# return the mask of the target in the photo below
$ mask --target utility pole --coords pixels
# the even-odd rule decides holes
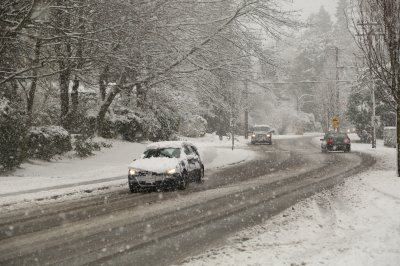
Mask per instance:
[[[244,128],[244,133],[245,139],[248,139],[248,102],[247,104],[248,98],[248,82],[246,79],[245,84],[245,100],[246,108],[245,106]]]
[[[340,116],[340,95],[338,83],[339,77],[338,63],[339,59],[339,48],[336,46],[334,47],[335,51],[335,72],[336,76],[335,81],[336,99],[336,114],[339,118]],[[341,131],[340,130],[340,124],[337,129],[337,132]]]
[[[371,120],[373,129],[372,140],[372,148],[376,148],[376,127],[377,125],[375,119],[376,121],[376,110],[375,89],[375,83],[373,77],[372,71],[370,68],[370,74],[372,81],[371,95],[372,101],[372,116]],[[375,22],[367,22],[365,23],[358,23],[358,25],[363,27],[368,26],[370,27],[368,34],[369,37],[375,36],[375,42],[378,42],[377,37],[384,35],[384,33],[376,33],[372,26],[379,26],[379,24]],[[362,34],[357,34],[356,36],[360,37],[365,36]]]
[[[375,93],[375,85],[373,81],[372,86],[372,99],[373,105],[372,112],[373,110],[372,119],[373,129],[372,144],[372,148],[376,148],[376,121],[375,123],[376,115],[376,110]]]
[[[340,67],[339,64],[339,49],[337,46],[333,46],[328,49],[334,51],[335,63],[334,62],[335,73],[335,77],[333,81],[332,79],[332,83],[334,83],[334,92],[331,92],[332,100],[333,102],[334,100],[332,111],[333,114],[330,114],[333,116],[340,117],[340,95],[339,82],[341,82],[340,78],[339,69],[345,67]],[[334,117],[329,117],[327,121],[329,126],[329,121]],[[335,130],[338,132],[340,131],[340,127],[339,127]]]

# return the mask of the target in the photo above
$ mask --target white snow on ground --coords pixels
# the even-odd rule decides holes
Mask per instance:
[[[138,158],[149,143],[142,144],[115,140],[112,141],[113,147],[109,149],[105,149],[86,159],[81,159],[74,157],[70,158],[66,157],[58,160],[54,160],[49,162],[37,160],[33,160],[28,163],[24,163],[21,168],[6,176],[0,176],[0,210],[2,205],[11,205],[5,207],[10,208],[17,207],[18,203],[28,203],[34,200],[52,199],[63,200],[67,196],[70,198],[78,198],[94,192],[99,193],[105,189],[117,189],[122,186],[127,186],[127,176],[128,166],[134,158]],[[254,152],[247,149],[247,140],[240,138],[236,141],[234,150],[231,149],[231,141],[226,139],[220,141],[218,136],[208,134],[204,137],[195,139],[187,139],[197,146],[205,165],[205,171],[212,169],[219,168],[239,163],[250,160],[256,156]]]
[[[364,144],[352,143],[352,150],[365,152],[371,154],[377,158],[377,164],[370,169],[363,173],[347,179],[344,184],[339,185],[332,190],[320,193],[295,205],[269,220],[264,224],[245,230],[228,239],[225,246],[211,249],[200,255],[186,260],[183,265],[289,265],[293,266],[308,265],[355,265],[359,266],[374,265],[400,265],[400,178],[395,175],[396,160],[395,149],[383,147],[382,142],[378,142],[378,149],[372,149],[370,144]],[[319,137],[314,141],[319,144]]]

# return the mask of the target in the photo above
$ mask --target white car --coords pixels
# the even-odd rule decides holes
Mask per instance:
[[[171,188],[186,189],[189,182],[195,182],[199,183],[203,182],[204,172],[204,167],[197,149],[193,144],[187,142],[177,141],[170,141],[168,142],[158,142],[148,145],[146,149],[139,159],[135,160],[129,165],[128,178],[129,188],[132,193],[139,191],[140,189],[157,188]]]

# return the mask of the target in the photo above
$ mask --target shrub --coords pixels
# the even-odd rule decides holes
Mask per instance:
[[[83,122],[79,127],[79,129],[78,134],[91,135],[93,136],[95,134],[96,122],[96,116],[91,114],[89,114],[83,118]]]
[[[103,121],[102,127],[102,131],[100,135],[104,138],[110,139],[116,137],[115,127],[114,125],[114,121],[108,116],[106,116]]]
[[[142,122],[141,126],[143,130],[145,137],[152,141],[166,140],[170,140],[177,132],[179,124],[179,119],[175,112],[167,108],[162,109],[158,109],[154,110],[150,109],[145,112],[141,113]]]
[[[142,131],[141,128],[142,119],[137,115],[132,112],[128,112],[128,113],[121,115],[117,115],[114,120],[114,124],[115,130],[119,135],[123,137],[123,139],[129,141],[133,141],[137,140]]]
[[[143,118],[143,122],[142,124],[145,135],[148,139],[152,141],[156,141],[160,140],[160,137],[159,136],[162,129],[161,125],[160,123],[152,112],[148,112]]]
[[[84,158],[93,155],[93,151],[100,151],[102,147],[107,148],[111,148],[113,144],[109,144],[105,142],[97,142],[93,140],[93,137],[86,135],[82,134],[80,135],[76,135],[74,138],[74,150],[77,155],[82,158]]]
[[[157,119],[159,122],[161,126],[161,130],[159,136],[160,139],[165,140],[170,140],[172,135],[176,135],[179,125],[179,118],[175,113],[173,110],[166,108],[165,109],[161,109],[157,110],[156,115]]]
[[[183,136],[190,137],[201,137],[205,135],[207,130],[207,121],[201,116],[197,115],[193,115],[183,120],[183,121],[180,126],[180,132]]]
[[[55,156],[55,155],[59,155],[72,149],[71,142],[71,138],[69,133],[63,128],[59,126],[46,126],[44,127],[32,127],[29,131],[27,135],[28,153],[30,157],[42,159],[49,160]]]
[[[3,169],[10,170],[20,165],[20,164],[24,158],[24,142],[24,137],[26,133],[26,129],[25,116],[20,112],[16,109],[11,106],[9,101],[5,99],[0,99],[0,170]]]
[[[396,127],[385,127],[383,133],[383,138],[385,147],[386,146],[395,148],[396,146],[397,140],[397,136]]]
[[[87,157],[93,155],[93,151],[97,151],[101,149],[99,144],[93,141],[94,140],[90,137],[88,138],[84,135],[79,135],[75,136],[74,146],[74,150],[78,156],[82,158]]]

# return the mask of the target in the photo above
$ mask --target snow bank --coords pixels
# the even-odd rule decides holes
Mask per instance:
[[[122,186],[126,186],[128,167],[132,160],[139,157],[143,152],[149,143],[136,143],[114,140],[112,148],[103,150],[95,153],[95,155],[82,160],[75,157],[67,157],[57,160],[48,161],[33,160],[28,163],[24,163],[21,168],[9,175],[5,176],[0,176],[0,206],[10,204],[14,205],[17,202],[27,202],[39,199],[64,199],[66,194],[72,197],[80,197],[94,193],[100,193],[104,190],[116,189]],[[208,170],[224,167],[246,161],[254,158],[255,152],[246,149],[247,143],[243,140],[238,141],[233,151],[230,147],[230,141],[224,140],[222,141],[216,140],[215,136],[210,135],[203,138],[194,138],[189,140],[198,147],[201,156],[204,162],[206,174]]]

